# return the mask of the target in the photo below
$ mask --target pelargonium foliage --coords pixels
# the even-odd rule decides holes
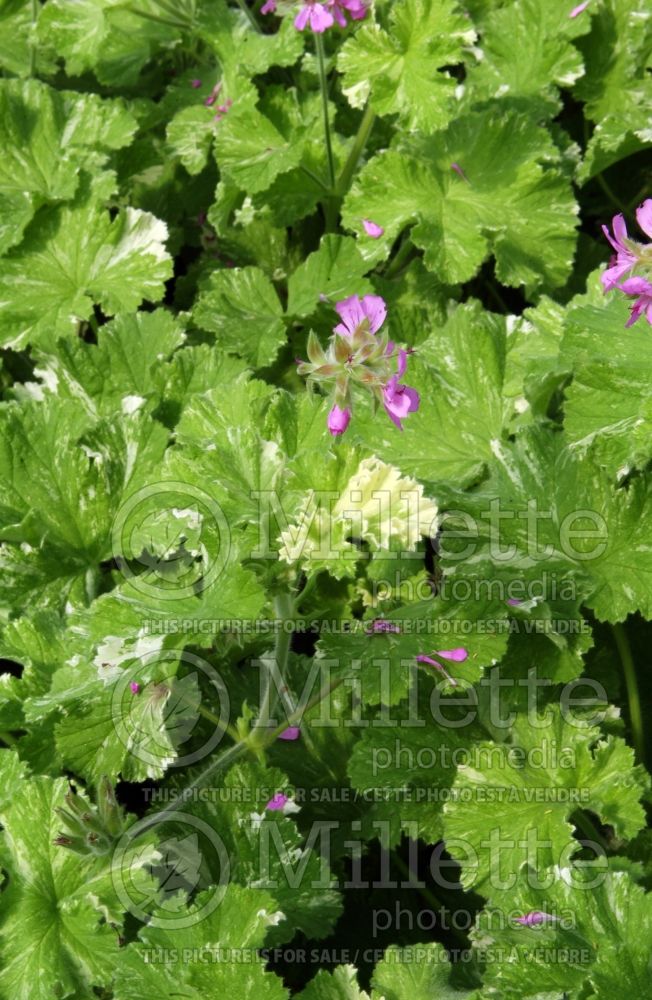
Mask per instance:
[[[0,5],[0,605],[0,1000],[160,1000],[232,997],[236,1000],[577,1000],[652,999],[651,728],[647,654],[652,638],[652,15],[642,0],[122,0],[8,0]]]

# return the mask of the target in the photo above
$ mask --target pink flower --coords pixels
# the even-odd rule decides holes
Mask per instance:
[[[303,0],[302,7],[295,19],[294,24],[297,30],[302,31],[309,25],[312,31],[316,33],[322,33],[334,24],[334,18],[327,8],[326,4],[318,2],[315,0]]]
[[[275,0],[266,0],[266,2],[261,9],[261,14],[265,15],[269,13],[274,13],[276,10],[276,4]]]
[[[403,430],[402,422],[410,413],[418,410],[420,403],[419,393],[412,387],[399,383],[399,375],[393,375],[383,389],[383,400],[387,414],[398,429]]]
[[[191,80],[191,86],[193,89],[197,89],[202,86],[202,81],[199,79],[195,79]]]
[[[366,295],[361,299],[354,295],[335,304],[335,309],[343,321],[334,328],[334,332],[344,337],[349,338],[353,335],[359,326],[366,322],[371,333],[377,333],[386,318],[387,310],[386,304],[380,296]]]
[[[611,260],[609,269],[602,275],[601,280],[605,291],[609,291],[615,287],[624,275],[631,271],[638,261],[634,241],[629,239],[626,225],[623,215],[619,214],[612,219],[613,237],[606,226],[602,227],[604,234],[616,251],[616,257]],[[637,208],[636,215],[638,225],[645,234],[652,239],[652,199],[647,199]]]
[[[130,686],[130,689],[133,694],[137,694],[139,693],[141,689],[140,684],[134,681],[132,681],[129,686]]]
[[[332,436],[338,436],[344,433],[348,428],[351,418],[351,409],[348,407],[342,410],[337,404],[334,404],[328,416],[327,427]]]
[[[400,633],[401,631],[399,624],[383,619],[375,619],[366,630],[366,634],[393,633]]]
[[[290,799],[282,793],[276,793],[270,801],[266,804],[265,809],[271,811],[282,811]]]
[[[366,16],[368,8],[364,0],[334,0],[334,6],[338,6],[344,8],[353,20],[361,20]]]
[[[630,317],[626,324],[627,328],[631,327],[642,315],[646,316],[648,323],[652,324],[652,283],[641,277],[631,277],[616,287],[631,296],[636,296],[636,300],[632,307]]]
[[[373,239],[377,239],[384,235],[385,229],[369,219],[363,219],[363,226],[367,234]]]
[[[294,741],[300,738],[300,727],[289,727],[279,734],[278,739],[286,741]]]
[[[575,18],[578,16],[588,7],[590,0],[585,0],[574,8],[569,14],[569,18]]]
[[[543,911],[533,911],[518,917],[514,918],[515,922],[525,926],[533,926],[542,924],[548,922],[554,921],[558,918]]]

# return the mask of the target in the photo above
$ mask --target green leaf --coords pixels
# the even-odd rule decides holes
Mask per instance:
[[[53,43],[59,55],[64,58],[68,75],[77,76],[91,69],[101,82],[110,86],[125,87],[135,83],[143,66],[159,45],[172,45],[179,36],[179,28],[156,19],[164,14],[156,0],[141,0],[137,6],[121,0],[48,0],[39,18],[38,35],[40,43]],[[189,14],[186,0],[177,5],[180,16],[184,17],[184,6]]]
[[[363,218],[371,218],[386,231],[378,241],[360,241],[360,251],[373,264],[387,257],[398,234],[411,225],[411,239],[424,253],[424,262],[444,283],[468,282],[491,254],[495,256],[497,278],[506,285],[525,285],[532,290],[563,285],[570,271],[574,250],[577,207],[570,186],[559,169],[560,155],[547,132],[526,116],[495,111],[476,112],[456,120],[445,133],[404,143],[402,147],[378,154],[362,169],[344,203],[343,222],[349,228],[361,234]],[[453,165],[464,171],[461,177]]]
[[[188,920],[185,927],[170,930],[160,926],[144,926],[139,931],[140,943],[131,943],[123,953],[116,971],[115,1000],[141,1000],[148,996],[155,996],[161,1000],[181,995],[188,1000],[196,1000],[223,995],[245,1000],[285,1000],[289,995],[278,977],[264,970],[264,961],[255,951],[263,945],[268,927],[277,919],[271,895],[256,888],[250,889],[229,883],[220,904],[204,917],[201,909],[210,901],[211,889],[199,894],[187,913]],[[148,961],[148,957],[156,954],[167,955],[169,959],[163,963]],[[167,915],[164,910],[154,915],[165,921]],[[242,958],[236,962],[231,958],[237,954]]]
[[[369,995],[364,991],[360,990],[357,978],[357,969],[352,965],[344,965],[338,967],[331,973],[321,969],[310,982],[307,987],[298,994],[299,1000],[370,1000]]]
[[[372,979],[373,991],[371,1000],[402,1000],[406,998],[413,1000],[430,1000],[435,997],[439,1000],[459,1000],[470,995],[468,991],[455,989],[449,982],[451,966],[446,953],[438,944],[428,943],[405,948],[395,945],[387,949],[384,958],[375,968]]]
[[[15,789],[11,803],[3,808],[1,815],[9,855],[10,881],[8,890],[4,894],[4,915],[1,929],[3,968],[0,974],[0,990],[3,996],[15,1000],[52,1000],[53,996],[71,996],[91,1000],[93,983],[108,985],[119,958],[119,935],[106,919],[106,904],[111,905],[115,922],[116,899],[112,884],[109,857],[81,857],[52,844],[62,825],[54,807],[63,806],[67,783],[65,779],[34,778]]]
[[[561,434],[534,427],[518,435],[514,443],[495,443],[490,479],[473,495],[453,494],[447,501],[448,510],[465,511],[473,520],[459,525],[466,545],[471,544],[472,559],[461,560],[451,546],[443,562],[451,579],[463,576],[492,578],[498,574],[505,578],[536,581],[546,590],[545,578],[563,580],[603,620],[618,622],[639,609],[645,616],[652,612],[650,603],[652,560],[647,541],[652,510],[649,481],[640,476],[617,488],[594,456],[582,456],[567,447]],[[449,528],[458,530],[458,523],[453,515]]]
[[[81,408],[70,402],[50,398],[47,402],[8,406],[1,414],[5,433],[0,459],[0,523],[4,544],[2,552],[2,598],[15,608],[43,604],[61,606],[74,590],[75,598],[82,601],[93,595],[99,576],[99,563],[111,556],[110,531],[120,500],[130,489],[135,491],[160,463],[167,441],[167,431],[145,415],[120,416],[93,428]]]
[[[166,376],[171,379],[172,371],[163,364],[186,339],[177,319],[170,313],[160,309],[150,313],[141,312],[120,315],[99,328],[97,344],[68,339],[57,344],[55,353],[43,353],[36,373],[43,384],[30,384],[29,389],[35,396],[54,392],[60,398],[82,401],[89,415],[94,416],[115,412],[129,414],[137,411],[145,403],[159,403],[164,390]]]
[[[606,298],[596,276],[589,295],[575,300],[566,309],[561,356],[567,368],[573,370],[573,381],[565,391],[564,426],[571,447],[581,456],[590,448],[612,475],[622,479],[633,467],[644,468],[651,456],[650,435],[652,427],[652,351],[644,330],[638,328],[626,329],[627,301],[616,291]]]
[[[255,367],[262,367],[272,362],[286,337],[283,309],[273,285],[261,270],[255,267],[213,271],[205,289],[201,292],[194,309],[194,318],[199,326],[216,334],[218,346],[231,352],[241,354]]]
[[[476,478],[484,463],[492,458],[495,441],[500,441],[507,411],[502,393],[505,365],[506,319],[483,310],[477,302],[471,302],[457,307],[446,324],[435,328],[410,359],[404,381],[420,392],[420,409],[410,415],[399,432],[382,409],[374,415],[366,404],[361,412],[355,404],[352,428],[368,448],[384,460],[397,465],[406,475],[414,475],[427,482],[453,481],[462,484]]]
[[[471,102],[488,98],[501,99],[525,110],[527,101],[533,112],[554,117],[560,106],[558,88],[570,88],[584,73],[583,57],[573,43],[574,39],[590,31],[592,3],[583,16],[570,18],[568,0],[518,0],[489,11],[482,21],[482,58],[476,66],[472,66],[465,81],[468,92],[464,99]]]
[[[457,81],[442,69],[460,62],[463,48],[475,41],[475,33],[468,19],[459,12],[454,0],[400,0],[391,7],[389,32],[376,25],[364,25],[343,45],[338,58],[338,69],[344,74],[343,89],[351,104],[361,108],[369,98],[373,110],[382,115],[399,114],[407,127],[427,131],[442,128],[452,117],[452,99]]]
[[[588,809],[613,827],[619,837],[632,838],[646,822],[640,801],[650,782],[642,768],[634,766],[634,753],[620,738],[601,738],[598,729],[581,723],[576,717],[566,722],[557,707],[546,707],[547,720],[538,719],[536,729],[525,714],[519,716],[513,726],[509,744],[488,743],[478,747],[470,765],[460,765],[453,787],[456,796],[443,807],[446,844],[453,857],[461,856],[463,885],[487,894],[504,887],[505,873],[517,873],[528,863],[534,870],[557,863],[564,868],[579,845],[573,839],[569,818],[579,808]],[[488,836],[486,818],[488,800],[492,808],[492,830]],[[559,750],[556,758],[550,754],[555,746]]]
[[[322,295],[335,302],[354,294],[361,296],[372,290],[370,284],[362,279],[369,266],[361,257],[356,241],[349,237],[328,234],[322,237],[319,249],[308,256],[304,262],[293,272],[288,283],[288,314],[303,317],[312,314],[315,310]]]
[[[578,98],[585,102],[585,114],[595,125],[578,178],[584,182],[614,163],[652,143],[652,131],[649,124],[652,111],[652,83],[649,72],[650,32],[649,13],[639,0],[604,0],[594,11],[591,34],[579,41],[586,67],[585,76],[579,81],[575,91]]]
[[[163,296],[164,282],[172,275],[171,261],[164,244],[168,232],[165,224],[148,213],[129,207],[112,219],[92,195],[85,191],[74,203],[43,210],[30,228],[21,246],[12,250],[0,263],[0,340],[4,345],[16,348],[30,342],[52,347],[59,337],[75,336],[79,322],[92,316],[94,302],[110,315],[122,310],[135,310],[145,298],[155,302]]]
[[[493,953],[498,961],[487,962],[484,973],[485,991],[490,996],[498,995],[506,1000],[538,1000],[543,997],[556,997],[565,992],[570,996],[585,996],[605,1000],[616,995],[644,995],[648,987],[650,954],[649,940],[652,923],[652,898],[615,864],[624,859],[613,859],[610,872],[589,867],[585,874],[578,868],[556,868],[541,872],[541,887],[536,887],[534,879],[518,881],[509,901],[509,909],[490,906],[481,916],[473,933],[479,953]],[[555,921],[536,927],[524,927],[513,923],[505,925],[507,914],[524,914],[537,910],[558,915]],[[582,884],[589,876],[589,885]]]
[[[85,168],[99,171],[108,156],[98,151],[118,148],[129,143],[136,128],[136,121],[119,101],[104,101],[95,95],[69,94],[58,92],[34,80],[2,80],[0,87],[0,142],[3,148],[3,157],[0,166],[0,197],[7,207],[0,228],[0,253],[21,240],[24,229],[42,203],[71,199],[77,189],[80,170]]]
[[[302,155],[301,143],[283,135],[267,117],[255,108],[237,109],[235,105],[221,122],[216,137],[216,158],[221,172],[250,195],[268,189],[279,174],[285,173],[298,165]]]

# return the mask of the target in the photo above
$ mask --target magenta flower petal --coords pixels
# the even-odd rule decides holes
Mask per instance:
[[[638,224],[642,231],[652,240],[652,199],[647,199],[636,209],[636,216]]]
[[[417,663],[425,663],[435,668],[444,675],[452,686],[457,686],[457,681],[453,678],[450,675],[446,670],[443,665],[429,656],[424,654],[418,654],[416,658]]]
[[[287,727],[283,732],[279,734],[278,739],[286,741],[294,741],[300,738],[300,727]]]
[[[450,650],[445,650],[437,651],[434,655],[457,662],[464,662],[468,657],[468,650],[463,647],[458,647]]]
[[[366,295],[361,300],[358,296],[354,295],[335,304],[335,310],[343,321],[334,328],[334,332],[348,338],[352,336],[356,329],[366,320],[368,320],[370,332],[375,333],[380,329],[386,317],[387,307],[382,297],[373,295]]]
[[[281,811],[290,799],[282,793],[276,793],[270,801],[266,804],[265,809],[269,811]]]
[[[133,694],[137,694],[140,692],[141,688],[139,683],[138,682],[134,682],[132,681],[129,686],[131,691]]]
[[[407,361],[408,353],[405,349],[400,349],[398,355],[397,372],[399,380],[405,372],[407,365]]]
[[[266,0],[266,3],[262,6],[261,10],[261,14],[265,15],[276,11],[276,0]]]
[[[644,295],[652,295],[652,284],[644,278],[639,276],[634,276],[624,281],[617,287],[629,295],[635,295],[639,296]]]
[[[387,309],[385,301],[380,296],[370,295],[365,295],[361,301],[363,310],[369,321],[371,333],[376,333],[384,323],[387,313]]]
[[[588,7],[590,0],[585,0],[574,8],[569,14],[569,18],[575,18],[581,14]]]
[[[409,413],[417,410],[420,403],[419,393],[411,387],[399,384],[397,375],[393,375],[383,389],[384,405],[387,413],[394,424],[402,431],[402,420],[406,418]]]
[[[363,219],[363,226],[366,232],[372,239],[377,239],[384,235],[385,229],[370,219]]]
[[[308,6],[304,6],[295,17],[294,25],[297,30],[302,31],[306,28],[310,17],[310,9]]]
[[[508,606],[515,607],[520,606],[523,602],[523,601],[519,599],[509,598],[506,602]]]
[[[334,436],[338,436],[344,433],[348,428],[351,418],[351,409],[347,407],[343,410],[336,404],[334,404],[328,416],[327,424],[329,432]]]
[[[201,87],[203,82],[199,79],[194,79],[192,80],[191,81],[191,87],[195,89],[197,89]]]

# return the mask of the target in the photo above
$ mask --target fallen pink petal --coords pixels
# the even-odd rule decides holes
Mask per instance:
[[[141,689],[141,685],[137,682],[136,682],[131,681],[129,686],[132,693],[137,694],[139,693]]]
[[[366,232],[372,239],[377,239],[383,236],[385,231],[383,227],[368,219],[363,219],[363,226]]]
[[[300,727],[289,727],[279,734],[278,739],[285,741],[295,741],[299,739],[300,735]]]
[[[267,803],[265,807],[266,811],[282,811],[290,799],[282,793],[276,793]]]
[[[463,647],[458,647],[453,649],[437,651],[434,655],[456,662],[464,662],[468,657],[468,650]]]
[[[416,656],[416,662],[419,663],[426,664],[435,668],[444,675],[444,676],[452,686],[457,686],[458,682],[448,673],[444,666],[432,657],[425,654],[420,654]]]
[[[584,0],[584,1],[571,10],[569,14],[569,18],[573,19],[577,17],[586,10],[589,5],[590,0]]]
[[[514,921],[524,926],[537,926],[546,923],[554,922],[558,919],[554,916],[543,911],[531,911],[521,916],[515,917]]]

